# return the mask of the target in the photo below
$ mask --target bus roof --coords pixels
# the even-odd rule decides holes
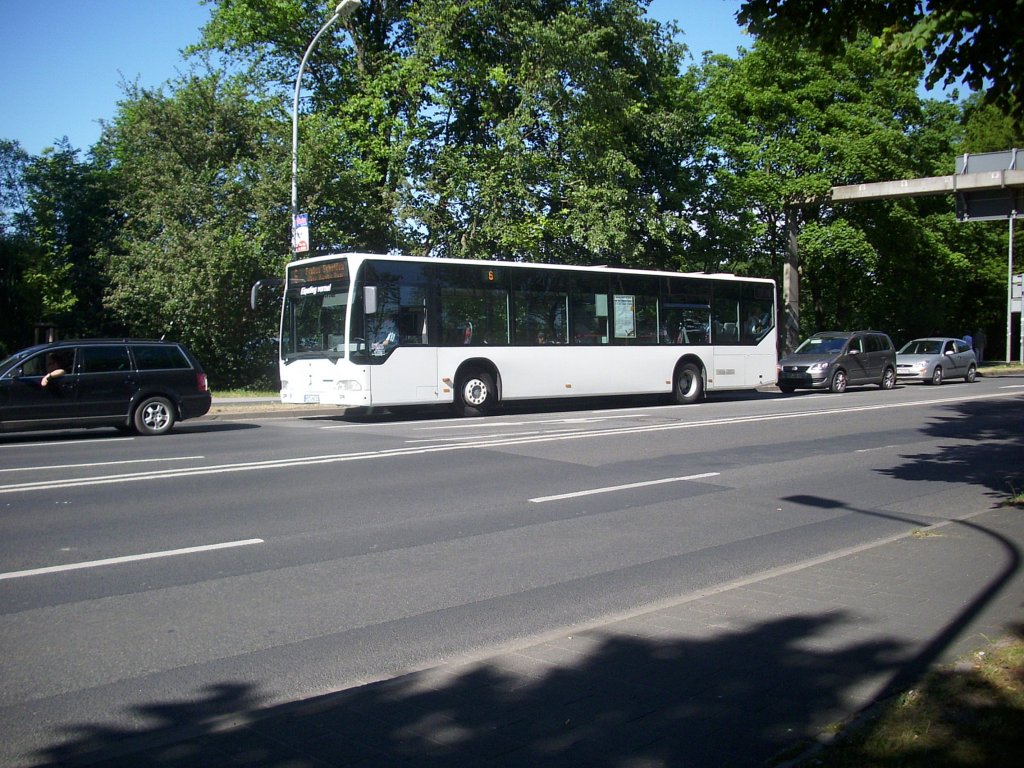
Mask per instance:
[[[343,258],[361,262],[369,259],[413,263],[464,264],[474,264],[484,266],[520,268],[543,268],[560,269],[587,272],[610,272],[657,276],[678,276],[722,280],[756,281],[774,284],[774,280],[770,278],[739,276],[732,273],[680,272],[641,269],[603,265],[581,265],[492,260],[486,260],[412,256],[400,254],[385,254],[361,252],[339,252],[328,254],[322,254],[292,261],[288,266],[326,261]]]

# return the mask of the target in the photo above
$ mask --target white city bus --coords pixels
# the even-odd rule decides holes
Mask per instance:
[[[285,403],[312,403],[367,407],[449,403],[462,415],[485,415],[503,401],[559,397],[666,393],[682,404],[698,401],[706,391],[749,389],[776,382],[775,283],[768,279],[604,268],[347,253],[303,259],[287,265],[280,336],[281,401]]]

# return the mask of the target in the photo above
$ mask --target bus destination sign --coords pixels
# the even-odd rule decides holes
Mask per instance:
[[[339,280],[345,280],[347,276],[347,262],[343,260],[328,261],[297,266],[293,267],[290,272],[290,278],[292,282],[315,283]]]

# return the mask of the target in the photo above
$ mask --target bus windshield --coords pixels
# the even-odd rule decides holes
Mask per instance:
[[[307,357],[341,358],[345,356],[346,319],[349,300],[349,285],[347,279],[317,284],[291,279],[285,294],[284,309],[281,337],[281,353],[285,360]]]

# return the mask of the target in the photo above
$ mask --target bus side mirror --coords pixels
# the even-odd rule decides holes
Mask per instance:
[[[364,313],[368,315],[377,313],[377,286],[366,286],[364,289]]]
[[[267,278],[259,280],[252,285],[250,296],[250,305],[252,310],[256,309],[258,293],[260,289],[267,287],[279,287],[284,285],[284,280],[280,278]]]

